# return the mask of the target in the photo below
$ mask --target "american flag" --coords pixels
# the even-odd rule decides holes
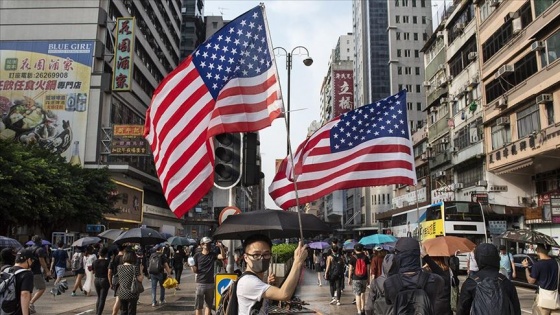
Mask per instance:
[[[416,177],[413,152],[409,132],[406,108],[406,91],[402,91],[397,94],[371,104],[363,106],[343,114],[327,123],[314,133],[299,146],[294,156],[294,162],[284,159],[269,189],[269,193],[279,207],[286,209],[296,205],[294,178],[296,182],[300,205],[313,201],[336,190],[360,187],[399,184],[412,185],[416,184]]]
[[[151,105],[146,114],[145,135],[151,146],[158,175],[166,198],[171,209],[177,217],[181,217],[198,203],[213,186],[214,158],[212,136],[222,133],[257,131],[271,125],[271,122],[281,114],[283,107],[273,55],[264,13],[264,7],[257,6],[224,26],[198,48],[176,69],[164,79],[154,93]]]

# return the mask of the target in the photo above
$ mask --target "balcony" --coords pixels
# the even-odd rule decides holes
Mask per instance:
[[[429,137],[430,141],[434,141],[436,139],[449,132],[450,129],[448,124],[449,114],[449,113],[446,114],[442,116],[438,121],[430,126],[429,127]]]
[[[444,151],[435,154],[431,157],[429,165],[431,169],[439,167],[444,164],[451,162],[451,153],[448,151]]]
[[[432,93],[428,94],[427,99],[427,106],[425,107],[428,107],[438,100],[439,98],[448,93],[448,86],[444,86],[446,87],[436,87],[436,88]]]

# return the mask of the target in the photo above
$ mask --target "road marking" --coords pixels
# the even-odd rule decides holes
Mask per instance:
[[[521,309],[521,311],[527,313],[532,314],[532,311],[524,310],[526,309]]]
[[[77,315],[81,315],[89,313],[94,312],[94,309],[89,309],[91,310],[87,310],[83,312],[75,314]]]

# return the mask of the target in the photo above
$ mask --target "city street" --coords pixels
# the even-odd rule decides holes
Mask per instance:
[[[351,304],[353,297],[349,286],[344,290],[340,306],[330,305],[329,286],[324,282],[320,288],[317,284],[316,272],[305,269],[303,284],[299,287],[296,295],[309,304],[305,305],[305,309],[296,313],[309,314],[356,314],[355,305]],[[185,270],[182,279],[181,291],[167,290],[166,300],[167,304],[155,308],[151,306],[151,294],[149,280],[144,279],[145,292],[141,295],[137,313],[149,313],[156,312],[161,315],[172,314],[194,314],[193,308],[194,304],[194,276],[190,270]],[[71,290],[59,296],[54,297],[48,293],[52,285],[52,281],[48,283],[47,291],[35,305],[38,315],[45,314],[94,314],[96,296],[87,297],[80,295],[74,297],[70,296]],[[518,286],[517,289],[523,314],[531,314],[531,306],[535,295],[534,290]],[[111,314],[111,309],[114,302],[111,291],[103,314]],[[74,277],[67,278],[70,288],[74,283]],[[463,275],[460,280],[465,280]]]

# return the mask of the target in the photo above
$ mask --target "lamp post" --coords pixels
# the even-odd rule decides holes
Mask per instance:
[[[281,47],[276,47],[272,50],[274,51],[277,56],[286,56],[286,65],[288,81],[287,96],[287,110],[285,111],[287,128],[287,155],[291,154],[290,153],[290,92],[291,78],[292,60],[292,56],[297,55],[303,55],[308,57],[303,60],[304,66],[311,66],[314,60],[309,56],[309,52],[307,48],[303,46],[296,46],[289,53],[285,48]],[[285,55],[279,55],[282,51]],[[277,50],[279,54],[276,54]]]

